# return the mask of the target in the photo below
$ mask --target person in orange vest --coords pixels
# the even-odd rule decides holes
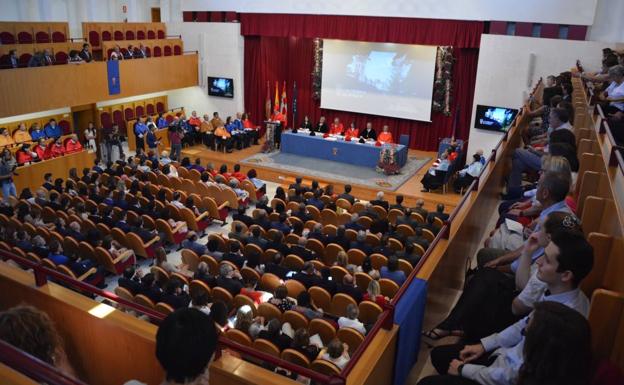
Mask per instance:
[[[231,135],[227,130],[224,125],[221,125],[215,129],[214,133],[216,140],[217,144],[217,148],[219,145],[223,145],[228,153],[232,153],[232,140]]]
[[[384,125],[383,127],[383,131],[379,134],[377,139],[379,142],[386,143],[393,143],[393,140],[392,135],[389,131],[389,129],[388,125]]]
[[[72,134],[70,138],[65,144],[65,154],[69,154],[77,152],[82,151],[83,147],[81,143],[80,143],[76,134]]]
[[[342,135],[344,130],[344,127],[342,123],[340,123],[339,118],[336,117],[331,125],[329,134],[332,135]]]
[[[17,143],[28,142],[32,140],[31,136],[26,127],[25,123],[20,123],[17,130],[13,133],[13,138],[16,144]]]

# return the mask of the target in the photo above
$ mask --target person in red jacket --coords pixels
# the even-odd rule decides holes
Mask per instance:
[[[30,149],[30,145],[28,144],[23,144],[20,149],[16,152],[16,160],[18,164],[19,165],[23,165],[27,163],[32,162],[36,159],[36,153],[32,152]]]
[[[81,143],[80,143],[76,134],[73,134],[70,138],[70,139],[66,141],[65,146],[65,154],[69,154],[74,153],[81,151],[82,151],[83,147]]]
[[[55,140],[55,143],[48,147],[49,157],[54,158],[62,156],[65,154],[65,149],[63,145],[60,137]]]
[[[247,176],[240,171],[240,164],[235,164],[233,170],[235,171],[230,175],[235,178],[241,182],[246,179],[247,179]]]
[[[335,118],[333,123],[331,125],[329,134],[332,135],[342,135],[344,130],[344,127],[342,123],[341,124],[339,118]]]
[[[350,127],[346,130],[345,135],[345,137],[356,138],[360,137],[359,136],[359,131],[356,127],[354,122],[353,121],[350,125]]]
[[[49,159],[50,156],[49,151],[49,147],[46,143],[46,139],[44,138],[40,138],[37,145],[33,148],[33,151],[37,154],[37,158],[40,160],[44,160]]]

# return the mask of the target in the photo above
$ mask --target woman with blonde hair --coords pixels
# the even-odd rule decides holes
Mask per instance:
[[[380,293],[380,286],[378,280],[371,280],[369,284],[366,292],[363,296],[363,300],[375,302],[376,303],[383,308],[389,299]]]

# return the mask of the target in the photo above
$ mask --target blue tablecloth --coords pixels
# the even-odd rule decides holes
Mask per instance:
[[[350,142],[346,142],[340,139],[335,141],[324,139],[321,135],[311,136],[305,133],[299,133],[295,134],[288,132],[283,132],[281,138],[281,151],[307,157],[324,159],[339,162],[352,164],[367,167],[375,167],[379,161],[380,152],[383,147],[377,147],[373,144],[365,143],[360,143],[356,141]],[[397,145],[396,149],[397,161],[400,167],[403,167],[407,161],[408,149],[405,145]]]

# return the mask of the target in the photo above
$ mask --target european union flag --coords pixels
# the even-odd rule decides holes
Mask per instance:
[[[108,60],[107,63],[107,69],[108,83],[109,95],[113,95],[121,93],[120,87],[120,83],[119,60]]]

